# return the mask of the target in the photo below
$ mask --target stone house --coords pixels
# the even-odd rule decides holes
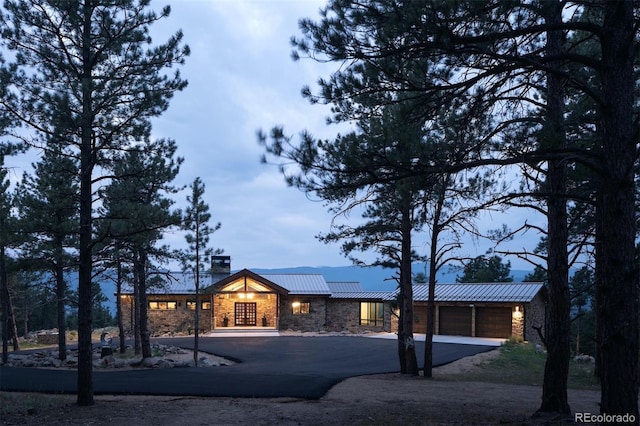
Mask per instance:
[[[359,283],[327,283],[321,274],[258,274],[245,269],[220,279],[206,275],[204,279],[208,283],[201,288],[198,301],[200,331],[205,332],[252,328],[253,329],[292,330],[309,332],[330,331],[347,331],[357,333],[365,331],[391,331],[392,312],[389,292],[364,292]],[[175,273],[160,287],[150,288],[147,294],[149,331],[154,335],[178,333],[189,333],[193,331],[196,302],[193,280],[189,275]],[[121,294],[123,321],[127,329],[133,330],[134,306],[131,291]]]
[[[307,332],[342,331],[357,333],[366,331],[381,332],[397,332],[397,311],[394,307],[397,292],[381,292],[364,291],[359,282],[327,282],[321,274],[258,274],[246,269],[231,274],[229,256],[215,256],[213,273],[201,276],[201,288],[198,301],[200,333],[250,329],[273,330],[291,330]],[[546,293],[541,283],[494,283],[490,284],[440,284],[436,286],[436,334],[507,338],[513,336],[533,341],[540,341],[534,327],[544,327]],[[147,293],[149,331],[154,335],[193,332],[196,302],[194,280],[190,274],[175,273],[167,275],[162,286],[150,288]],[[426,332],[427,285],[414,285],[414,333]],[[124,327],[133,330],[133,298],[131,292],[124,292],[121,296]]]

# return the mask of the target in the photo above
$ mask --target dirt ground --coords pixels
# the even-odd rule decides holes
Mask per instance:
[[[137,426],[156,425],[321,425],[474,425],[497,424],[561,424],[565,421],[552,418],[530,418],[540,404],[541,387],[498,384],[463,381],[465,372],[473,371],[481,361],[498,354],[498,350],[466,358],[434,370],[434,380],[395,374],[365,376],[348,379],[337,385],[319,400],[305,400],[288,398],[266,399],[134,396],[95,396],[95,405],[88,407],[75,406],[75,396],[57,396],[54,403],[25,412],[11,413],[2,417],[2,425],[124,425],[133,424]],[[569,394],[570,404],[574,412],[598,413],[599,391],[571,390]]]

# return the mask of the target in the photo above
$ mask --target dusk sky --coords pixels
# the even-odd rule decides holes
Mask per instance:
[[[328,138],[345,129],[325,125],[328,107],[311,104],[300,95],[303,85],[314,87],[319,77],[328,77],[338,64],[319,64],[307,58],[296,62],[291,59],[290,37],[300,35],[298,20],[304,17],[319,18],[319,10],[326,2],[321,0],[177,0],[170,3],[172,15],[151,28],[154,43],[163,43],[175,30],[182,29],[191,53],[180,73],[190,82],[185,90],[176,94],[168,111],[153,122],[153,137],[175,139],[179,147],[178,154],[185,158],[177,183],[185,186],[199,176],[206,185],[205,198],[210,207],[214,223],[220,221],[223,227],[211,236],[211,246],[222,249],[232,257],[232,268],[273,268],[303,266],[345,266],[350,262],[340,254],[340,245],[325,245],[314,237],[329,230],[332,217],[322,202],[286,185],[277,167],[259,163],[263,148],[258,145],[256,134],[259,129],[267,131],[275,125],[283,125],[287,134],[294,135],[307,128],[314,136]],[[481,225],[483,229],[500,227],[503,222],[516,228],[530,212],[514,211],[506,215],[492,215]],[[468,241],[460,254],[471,256],[485,253],[488,243]],[[539,237],[534,234],[512,243],[512,247],[533,249]],[[166,236],[166,243],[176,247],[185,246],[183,233],[175,232]],[[532,269],[514,257],[511,261],[513,269]],[[151,6],[158,12],[168,2],[155,0]],[[416,249],[424,254],[428,249],[417,236]],[[186,189],[177,199],[177,206],[185,206]],[[358,213],[349,217],[357,221]]]

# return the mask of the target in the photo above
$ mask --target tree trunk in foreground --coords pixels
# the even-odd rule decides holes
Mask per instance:
[[[601,363],[601,413],[617,415],[631,414],[639,422],[638,398],[638,268],[635,256],[636,218],[635,211],[635,165],[637,128],[634,124],[633,99],[634,93],[635,27],[633,2],[612,2],[605,3],[602,42],[602,73],[604,105],[601,109],[603,130],[602,159],[602,171],[599,184],[600,201],[598,205],[601,235],[596,236],[598,250],[603,254],[599,258],[603,261],[601,279],[597,281],[598,304],[600,313]]]

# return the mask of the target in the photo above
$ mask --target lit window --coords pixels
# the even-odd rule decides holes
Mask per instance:
[[[173,310],[177,309],[177,302],[175,301],[152,301],[148,302],[148,309],[153,310]]]
[[[292,313],[295,314],[309,314],[310,310],[310,303],[308,302],[293,302],[292,305]]]
[[[383,303],[375,302],[361,302],[360,313],[360,325],[383,326],[384,320],[384,316]]]
[[[201,302],[201,306],[200,309],[203,310],[210,310],[211,308],[211,302],[207,301],[203,301],[205,302]],[[190,310],[195,310],[196,305],[195,301],[187,301],[187,308]]]

